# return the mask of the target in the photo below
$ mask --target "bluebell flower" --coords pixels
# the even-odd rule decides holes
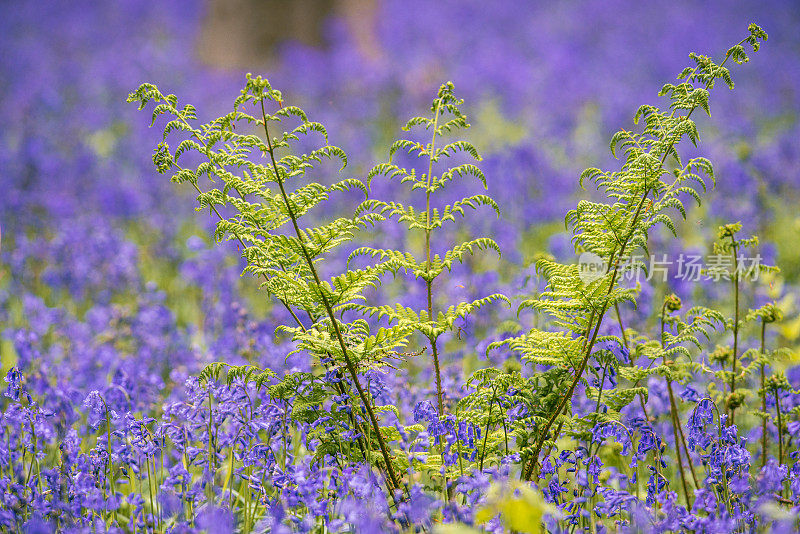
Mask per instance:
[[[699,392],[690,385],[686,385],[683,390],[678,394],[684,401],[689,402],[698,402],[701,398]]]
[[[21,372],[16,366],[12,366],[7,373],[5,379],[7,385],[3,395],[14,400],[20,400],[20,396],[24,394],[29,404],[32,402],[30,395],[28,395],[24,388],[24,378]]]
[[[632,445],[629,432],[622,423],[616,422],[609,422],[605,423],[598,423],[592,430],[592,441],[595,443],[601,443],[608,438],[614,438],[616,442],[622,444],[622,449],[621,453],[623,456],[628,454]]]
[[[438,420],[438,413],[429,400],[418,402],[414,409],[414,421],[418,423],[421,422],[433,422]]]
[[[757,478],[757,488],[759,493],[763,495],[782,491],[784,481],[788,478],[788,468],[784,465],[779,465],[774,458],[770,458],[765,466],[761,470]]]
[[[233,515],[229,509],[213,506],[208,506],[200,511],[197,516],[196,522],[198,527],[209,532],[216,532],[220,534],[233,534],[235,524]]]

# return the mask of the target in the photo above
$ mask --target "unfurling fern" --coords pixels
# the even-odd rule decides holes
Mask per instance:
[[[466,256],[480,250],[492,250],[500,254],[500,248],[494,240],[484,237],[454,244],[441,256],[432,252],[432,240],[445,224],[467,216],[465,208],[491,207],[499,216],[499,207],[491,197],[485,194],[476,194],[460,199],[439,209],[432,207],[432,198],[452,181],[467,177],[476,178],[487,189],[486,179],[480,168],[470,162],[440,170],[441,163],[456,153],[464,153],[476,160],[481,159],[475,147],[467,141],[455,140],[436,146],[447,134],[469,127],[466,117],[459,108],[464,102],[455,97],[453,83],[446,83],[441,86],[432,104],[430,117],[414,117],[402,128],[407,131],[419,126],[430,132],[430,142],[424,145],[407,139],[397,140],[389,149],[390,161],[376,166],[367,174],[370,181],[380,175],[408,185],[411,191],[420,190],[425,193],[425,206],[416,206],[369,198],[358,207],[356,214],[372,213],[384,218],[395,218],[411,232],[421,232],[424,236],[424,257],[418,258],[408,251],[363,247],[353,251],[348,260],[361,256],[377,259],[379,263],[365,270],[378,278],[387,273],[409,272],[417,281],[424,283],[427,307],[420,310],[398,305],[374,305],[354,303],[349,306],[368,316],[387,321],[393,327],[417,332],[423,336],[430,350],[434,370],[437,411],[440,425],[452,425],[454,421],[446,419],[446,408],[441,376],[439,337],[452,329],[456,321],[464,318],[481,307],[499,300],[511,303],[503,294],[492,294],[476,300],[452,304],[442,311],[437,311],[436,284],[440,277],[451,270],[455,262],[463,262]],[[427,160],[427,172],[419,175],[392,162],[391,158],[400,150]],[[420,466],[432,473],[439,471],[444,478],[443,491],[446,500],[450,495],[447,454],[444,444],[437,440],[442,464]],[[463,457],[470,452],[462,449],[459,437],[459,446],[455,452],[463,475]]]
[[[692,116],[698,107],[709,113],[709,92],[719,78],[733,88],[728,69],[724,65],[730,59],[740,64],[749,61],[743,46],[747,42],[756,50],[766,35],[756,24],[749,26],[750,35],[728,50],[724,61],[719,65],[708,57],[691,54],[695,66],[686,68],[679,76],[680,84],[665,84],[659,94],[670,98],[669,112],[650,105],[641,106],[635,115],[635,122],[645,121],[642,133],[625,130],[618,131],[612,138],[610,148],[615,157],[620,148],[625,152],[621,170],[610,172],[591,167],[581,174],[581,184],[591,180],[608,198],[608,202],[582,201],[565,217],[576,249],[593,254],[602,260],[606,271],[599,277],[581,276],[580,266],[561,264],[547,258],[537,262],[537,270],[548,286],[540,296],[522,303],[520,310],[529,309],[547,315],[556,331],[533,330],[523,336],[497,343],[492,346],[506,345],[521,352],[531,364],[550,367],[538,372],[545,377],[568,370],[567,379],[559,385],[558,401],[554,405],[542,404],[534,415],[528,439],[524,441],[522,477],[529,479],[536,473],[543,447],[548,444],[554,445],[564,427],[569,429],[579,423],[570,414],[571,399],[599,343],[623,347],[623,341],[617,337],[600,335],[601,329],[608,310],[625,302],[635,302],[635,292],[619,283],[627,271],[639,268],[634,255],[641,250],[647,251],[649,230],[660,224],[676,233],[670,210],[675,210],[685,216],[683,198],[688,196],[699,202],[707,178],[714,179],[710,161],[701,157],[683,160],[678,151],[679,142],[686,137],[696,145],[698,132]]]
[[[153,122],[163,113],[171,116],[153,159],[160,173],[172,172],[172,181],[190,183],[198,193],[199,209],[209,208],[218,218],[216,240],[233,239],[241,244],[247,264],[246,271],[263,279],[262,287],[288,310],[295,323],[280,327],[292,336],[298,350],[306,351],[326,367],[326,381],[308,385],[313,389],[322,387],[341,401],[353,396],[360,410],[334,410],[324,415],[347,427],[357,443],[363,460],[371,460],[376,449],[385,473],[390,494],[401,487],[385,435],[393,430],[380,425],[373,399],[362,385],[360,373],[379,366],[387,353],[405,345],[408,329],[397,327],[372,332],[364,319],[345,324],[336,313],[362,298],[362,290],[378,283],[378,276],[370,271],[349,271],[322,281],[317,266],[335,249],[352,238],[354,233],[382,217],[367,211],[350,218],[338,218],[313,228],[301,228],[301,219],[310,209],[325,202],[331,193],[356,189],[367,194],[367,185],[351,177],[328,186],[303,180],[323,158],[338,158],[346,166],[346,152],[327,143],[327,132],[321,124],[309,121],[303,109],[283,104],[282,95],[263,78],[249,76],[231,112],[206,124],[197,124],[195,108],[189,104],[179,109],[175,95],[164,95],[153,84],[143,84],[128,98],[142,107],[154,101]],[[324,144],[305,155],[292,153],[292,143],[313,132],[321,134]],[[264,373],[247,368],[228,369],[229,376],[265,382]],[[199,152],[205,159],[194,168],[183,167],[178,160],[189,151]],[[275,136],[269,128],[289,118],[300,124]],[[223,186],[203,191],[200,178],[220,179]],[[184,134],[173,153],[166,141],[172,131]],[[219,364],[203,373],[209,377],[221,371]],[[290,375],[283,380],[293,380],[299,377]],[[233,207],[233,215],[222,216]],[[297,313],[307,316],[305,323]]]
[[[435,287],[436,281],[456,263],[478,250],[493,250],[500,254],[499,245],[490,238],[482,237],[455,244],[442,256],[432,253],[432,239],[435,233],[448,222],[456,223],[456,217],[466,217],[465,208],[475,209],[481,206],[489,206],[499,215],[499,207],[491,197],[485,194],[477,194],[463,198],[445,206],[440,210],[432,207],[431,201],[434,194],[444,189],[449,182],[470,176],[477,179],[487,188],[486,178],[480,168],[470,162],[446,169],[437,169],[441,161],[459,152],[466,153],[477,161],[481,159],[475,147],[467,141],[457,139],[438,147],[436,142],[451,132],[468,128],[467,117],[459,110],[464,101],[455,97],[453,83],[446,83],[441,86],[431,106],[432,117],[414,117],[402,128],[406,131],[419,126],[431,132],[431,141],[424,145],[407,139],[397,140],[389,149],[390,159],[400,150],[428,160],[428,172],[418,176],[415,171],[399,167],[391,161],[377,165],[370,172],[368,177],[385,176],[409,185],[411,190],[423,190],[426,200],[424,208],[391,201],[368,199],[357,210],[358,214],[374,213],[387,218],[394,217],[410,231],[421,231],[424,235],[424,258],[417,258],[411,252],[392,249],[358,248],[349,257],[367,256],[378,259],[380,263],[366,270],[377,277],[388,272],[397,274],[400,270],[425,283],[427,309],[418,310],[400,306],[352,305],[364,313],[421,333],[427,340],[434,366],[437,394],[437,407],[440,418],[445,414],[445,404],[441,378],[439,336],[452,329],[456,320],[464,318],[478,308],[498,300],[511,303],[504,295],[494,294],[469,302],[461,302],[450,306],[444,311],[436,311]]]

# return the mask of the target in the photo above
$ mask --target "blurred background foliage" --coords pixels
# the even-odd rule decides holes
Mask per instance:
[[[534,255],[547,252],[563,259],[575,256],[563,230],[563,213],[588,192],[578,190],[577,175],[587,166],[614,166],[606,141],[617,128],[631,128],[634,109],[641,103],[660,104],[655,95],[663,81],[674,79],[690,50],[710,53],[724,49],[754,19],[771,35],[764,51],[736,75],[737,93],[719,90],[709,119],[701,119],[702,146],[696,151],[713,159],[719,181],[708,203],[690,213],[677,242],[664,238],[652,248],[676,256],[683,252],[708,253],[718,224],[742,220],[745,233],[760,235],[763,260],[781,266],[782,273],[753,289],[752,298],[777,298],[789,319],[782,327],[782,336],[794,344],[800,333],[794,289],[800,276],[799,146],[800,74],[800,8],[796,1],[742,2],[733,0],[514,2],[383,0],[256,0],[148,2],[125,0],[117,2],[19,2],[3,4],[0,30],[2,131],[0,135],[3,319],[16,327],[31,320],[26,299],[38,299],[81,320],[96,306],[135,306],[142,294],[154,293],[204,353],[223,330],[218,313],[243,314],[267,331],[273,309],[255,290],[255,282],[237,277],[241,266],[235,247],[213,248],[208,240],[211,219],[189,216],[194,199],[153,172],[150,161],[154,132],[124,102],[126,94],[145,79],[181,96],[211,116],[226,110],[248,70],[263,75],[328,128],[332,142],[343,147],[351,158],[345,173],[361,176],[376,162],[383,160],[405,117],[420,113],[441,81],[453,80],[473,126],[468,134],[485,158],[482,165],[503,218],[473,218],[474,231],[495,236],[504,251],[503,264],[472,262],[453,275],[454,292],[486,283],[519,294]],[[648,295],[685,291],[672,266],[670,281],[643,288],[643,308],[628,320],[646,320]],[[372,193],[381,199],[399,193],[384,181]],[[388,227],[375,239],[415,239]],[[712,299],[725,292],[700,288],[697,299]],[[332,179],[336,169],[324,166],[319,180]],[[346,197],[341,204],[343,214],[353,207]],[[3,349],[4,364],[14,356]]]

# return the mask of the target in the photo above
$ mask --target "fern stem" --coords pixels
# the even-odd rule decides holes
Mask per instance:
[[[575,376],[567,391],[562,397],[552,415],[545,425],[538,440],[535,448],[525,478],[530,480],[530,475],[535,472],[538,466],[538,458],[545,440],[550,429],[567,404],[571,399],[575,389],[581,378],[584,372],[599,331],[600,325],[607,309],[607,301],[600,312],[591,339],[586,345],[586,352],[583,357]],[[614,286],[618,270],[618,265],[616,265],[613,271],[610,285],[606,296],[607,298]],[[646,198],[645,194],[636,212],[635,218],[637,219]],[[553,441],[557,441],[557,436],[553,436]]]
[[[428,316],[430,322],[434,321],[433,309],[432,286],[433,280],[430,275],[432,266],[431,257],[431,245],[430,241],[431,235],[431,187],[433,167],[435,156],[435,146],[441,103],[441,98],[437,103],[434,113],[433,129],[429,157],[429,163],[426,187],[426,218],[425,241],[426,265],[426,289]],[[430,335],[428,338],[430,343],[433,358],[437,395],[437,403],[438,415],[440,419],[444,416],[444,400],[437,340],[438,336]],[[444,488],[445,500],[449,501],[450,497],[448,477],[444,474]],[[442,465],[445,466],[444,449],[443,444],[439,443],[439,452],[442,459]]]
[[[434,111],[434,117],[433,130],[429,158],[429,164],[427,177],[426,198],[426,218],[425,241],[425,249],[427,261],[426,266],[426,285],[428,316],[428,320],[434,322],[432,296],[432,280],[430,277],[430,273],[432,265],[431,258],[431,246],[430,242],[431,234],[431,190],[430,190],[432,179],[433,165],[435,157],[435,144],[441,105],[440,99]],[[440,418],[444,415],[444,403],[437,343],[437,337],[433,336],[429,336],[434,364],[436,385],[437,389],[437,405]]]
[[[612,275],[603,305],[598,316],[595,324],[589,323],[589,328],[593,328],[593,334],[586,346],[584,357],[568,390],[562,398],[553,414],[546,424],[542,432],[535,449],[530,467],[528,471],[529,475],[535,471],[538,464],[538,457],[544,442],[550,429],[567,404],[571,399],[575,389],[583,375],[597,337],[603,319],[608,308],[608,299],[615,285],[619,269],[619,262],[613,262],[613,255],[609,259],[609,270],[613,263]],[[631,227],[626,238],[622,243],[617,258],[621,258],[635,230],[637,222],[650,190],[647,186],[632,219]],[[661,161],[662,165],[670,151],[666,150]],[[687,116],[691,115],[693,108]]]
[[[348,353],[347,348],[331,305],[324,293],[319,275],[304,243],[298,223],[285,189],[275,157],[271,138],[269,134],[263,97],[260,101],[264,129],[275,177],[288,212],[303,255],[315,281],[316,287],[331,323],[336,338],[340,346],[345,363],[355,386],[362,404],[366,410],[371,423],[374,429],[387,471],[390,484],[389,493],[393,495],[394,489],[402,489],[394,470],[388,448],[380,431],[380,425],[363,388],[358,378],[357,371]]]

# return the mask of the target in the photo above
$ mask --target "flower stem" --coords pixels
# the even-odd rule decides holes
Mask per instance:
[[[774,393],[776,404],[776,411],[777,419],[778,435],[779,455],[778,457],[779,461],[779,465],[783,465],[783,438],[782,417],[780,404],[780,400],[779,391],[777,387],[774,389]]]
[[[733,235],[731,235],[734,270],[732,278],[733,279],[735,307],[733,330],[734,341],[730,386],[732,400],[736,390],[736,370],[738,347],[739,319],[739,303],[740,299],[739,290],[738,245]],[[735,425],[735,407],[730,407],[730,424]]]
[[[765,378],[765,363],[761,362],[760,369],[760,383],[762,402],[762,411],[764,415],[762,419],[762,430],[761,443],[762,447],[761,454],[761,460],[762,468],[766,465],[767,457],[767,420],[766,416],[767,410],[766,401]],[[760,353],[763,359],[764,358],[765,352],[765,336],[766,322],[762,319],[760,342]]]

